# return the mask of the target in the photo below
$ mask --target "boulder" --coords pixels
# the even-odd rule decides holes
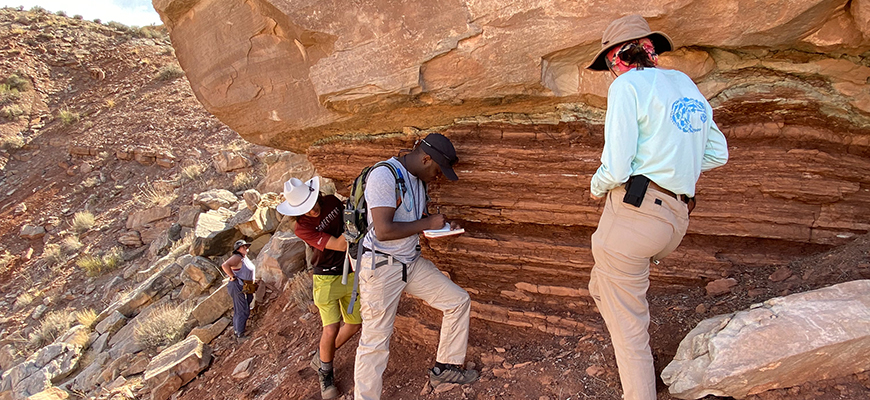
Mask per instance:
[[[238,222],[234,225],[245,237],[253,238],[257,238],[265,234],[270,233],[275,231],[280,221],[279,215],[274,207],[260,207],[253,211],[247,208],[239,212],[236,216],[249,216],[244,221]]]
[[[224,254],[232,250],[232,244],[243,236],[236,228],[228,223],[228,222],[234,214],[228,210],[224,209],[214,210],[204,213],[199,216],[194,234],[194,239],[190,251],[192,255],[203,256],[211,256]]]
[[[261,195],[257,190],[253,189],[247,189],[243,194],[243,198],[245,202],[246,207],[252,211],[256,210],[259,203],[261,199]]]
[[[179,207],[178,215],[178,219],[177,223],[183,227],[187,227],[191,228],[195,227],[199,214],[203,211],[201,206],[197,205],[191,206],[183,206]]]
[[[127,217],[126,228],[132,230],[137,230],[147,224],[166,218],[170,217],[171,213],[171,208],[167,206],[155,206],[144,210],[133,212]]]
[[[113,334],[123,327],[127,322],[128,318],[118,311],[114,309],[114,311],[110,313],[108,317],[104,319],[97,324],[95,329],[100,335],[107,334]]]
[[[58,382],[69,375],[78,366],[78,362],[82,354],[82,345],[59,342],[56,342],[42,348],[17,365],[4,372],[0,384],[0,391],[10,390],[21,399],[38,393],[52,386],[53,382]]]
[[[189,336],[197,336],[204,343],[210,343],[215,338],[221,334],[231,322],[230,318],[223,317],[211,324],[198,327],[193,329],[189,334]]]
[[[153,260],[157,258],[167,254],[169,250],[173,243],[174,242],[170,239],[168,230],[158,233],[154,239],[150,241],[150,244],[146,254],[149,260]],[[177,225],[176,223],[171,225]]]
[[[203,325],[211,324],[225,314],[232,306],[232,300],[228,293],[226,288],[227,282],[219,287],[193,309],[191,316],[196,319],[200,326]]]
[[[71,394],[63,389],[56,387],[50,387],[46,389],[27,398],[27,400],[66,400],[71,398]]]
[[[298,154],[288,151],[284,151],[273,156],[272,163],[268,163],[266,176],[261,180],[256,189],[261,193],[273,192],[276,193],[283,193],[284,183],[294,177],[304,181],[311,179],[315,173],[315,168],[308,160],[306,154]]]
[[[247,157],[234,151],[224,150],[213,155],[212,159],[217,170],[224,173],[247,168],[253,165],[250,159]]]
[[[132,230],[133,231],[128,231],[121,234],[118,238],[118,242],[126,246],[137,247],[144,245],[141,240],[140,234],[138,231]]]
[[[721,315],[703,321],[683,339],[672,362],[662,372],[662,378],[673,396],[682,399],[696,399],[709,395],[742,398],[769,390],[800,385],[806,382],[830,379],[866,371],[870,368],[870,280],[859,280],[840,284],[808,292],[772,299],[746,310],[727,315]]]
[[[19,237],[28,240],[33,240],[42,238],[47,233],[43,226],[37,226],[26,224],[22,226],[19,232]]]
[[[139,228],[141,241],[145,244],[149,244],[161,237],[162,235],[166,235],[168,230],[172,227],[173,223],[170,219],[164,219],[145,224]]]
[[[210,260],[204,257],[187,255],[177,260],[180,265],[183,265],[182,274],[182,281],[186,283],[190,282],[194,283],[204,289],[210,288],[216,279],[221,276],[217,266],[213,264]]]
[[[181,266],[164,257],[156,263],[152,268],[156,268],[157,272],[146,271],[141,274],[146,275],[151,272],[153,274],[129,293],[108,307],[97,317],[100,322],[116,311],[128,318],[136,316],[142,309],[163,296],[168,293],[177,286],[181,284]]]
[[[249,258],[253,259],[257,258],[261,250],[268,244],[271,239],[272,235],[270,234],[264,234],[251,241],[251,245],[248,250],[247,254]]]
[[[4,344],[0,349],[0,371],[4,371],[17,364],[19,359],[19,352],[10,344]]]
[[[126,367],[121,371],[120,376],[127,377],[133,375],[139,374],[145,371],[151,360],[150,357],[142,352],[135,354]]]
[[[211,189],[211,190],[198,194],[194,194],[193,198],[193,202],[195,205],[199,205],[211,210],[216,210],[220,208],[229,208],[237,202],[238,198],[230,191],[223,189]]]
[[[251,357],[237,364],[233,371],[231,375],[234,379],[241,380],[250,377],[254,359],[254,357]]]
[[[94,359],[94,361],[77,374],[72,384],[72,389],[86,392],[90,392],[99,384],[103,366],[107,364],[112,359],[108,353],[99,353]]]
[[[156,391],[152,390],[152,400],[164,400],[176,390],[194,378],[197,374],[208,366],[211,360],[211,349],[196,336],[191,336],[186,339],[166,349],[152,359],[145,371],[143,379],[144,384],[154,389],[160,388],[160,396],[156,396]],[[176,377],[180,379],[173,379],[168,388],[166,382],[169,377]]]
[[[306,244],[291,232],[278,232],[273,235],[268,243],[259,253],[254,262],[257,267],[257,273],[259,278],[265,283],[269,284],[274,287],[281,287],[287,278],[306,268],[305,253]]]

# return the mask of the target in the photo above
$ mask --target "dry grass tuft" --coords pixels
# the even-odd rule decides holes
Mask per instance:
[[[208,167],[205,163],[196,163],[195,164],[187,165],[181,169],[181,176],[185,179],[191,181],[196,181],[205,172]]]
[[[98,315],[93,309],[88,308],[88,309],[76,311],[73,315],[77,322],[91,330],[94,326]]]
[[[45,244],[43,252],[42,257],[49,267],[53,268],[67,261],[67,256],[64,251],[61,245],[57,244]]]
[[[250,189],[255,187],[260,180],[260,178],[255,174],[251,172],[244,171],[237,174],[234,178],[233,182],[232,187],[234,191],[240,191]]]
[[[95,216],[91,212],[87,211],[83,211],[79,212],[76,212],[71,223],[71,228],[77,233],[82,233],[87,231],[93,227],[95,223]]]
[[[75,236],[68,236],[63,239],[61,243],[61,247],[65,252],[70,253],[75,253],[83,247],[83,243]]]
[[[294,276],[289,285],[290,293],[290,299],[291,303],[303,310],[307,310],[307,304],[311,301],[313,301],[313,283],[311,275],[305,271],[301,271]]]
[[[184,76],[184,72],[179,65],[175,64],[170,64],[161,68],[156,78],[161,81],[169,81],[174,80],[180,78]]]
[[[25,307],[33,302],[35,298],[33,295],[28,292],[24,292],[17,296],[15,301],[13,305],[13,309],[16,310]]]
[[[89,276],[98,276],[104,273],[118,268],[123,262],[121,247],[114,247],[105,254],[98,256],[85,254],[76,261],[76,265],[82,269]]]
[[[51,343],[70,328],[74,319],[72,314],[66,311],[53,311],[48,313],[42,318],[39,326],[29,335],[29,344],[34,348],[38,348]]]
[[[0,274],[7,272],[8,267],[16,257],[8,251],[4,249],[0,255]]]
[[[159,206],[165,206],[169,204],[177,198],[177,194],[166,187],[165,186],[157,187],[146,179],[145,183],[139,185],[139,193],[134,196],[134,200],[136,203],[146,207]]]
[[[192,310],[192,307],[185,305],[164,304],[156,307],[145,319],[138,324],[134,331],[134,336],[137,342],[147,349],[155,349],[158,347],[171,345],[183,339],[185,335],[185,324]]]
[[[58,111],[58,117],[66,127],[76,123],[80,120],[80,115],[77,113],[65,109]]]

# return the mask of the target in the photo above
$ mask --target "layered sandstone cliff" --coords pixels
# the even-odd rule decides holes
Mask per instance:
[[[599,163],[608,75],[583,69],[599,46],[600,34],[610,20],[632,11],[645,15],[654,29],[670,33],[679,48],[661,58],[663,66],[682,70],[693,78],[713,105],[715,119],[728,138],[731,158],[726,166],[703,175],[699,184],[699,204],[682,247],[651,271],[657,281],[684,282],[732,274],[735,269],[778,264],[840,244],[870,228],[870,0],[804,0],[761,4],[737,0],[669,2],[459,1],[414,1],[402,2],[153,0],[170,31],[174,48],[198,98],[211,112],[252,142],[306,152],[321,174],[344,186],[366,165],[393,155],[428,131],[440,130],[453,139],[460,157],[459,182],[432,185],[433,204],[465,226],[468,233],[454,240],[431,241],[427,250],[459,283],[496,308],[477,307],[493,319],[560,332],[579,328],[574,321],[515,311],[532,299],[544,309],[564,310],[566,305],[590,303],[583,288],[592,264],[588,241],[600,214],[601,204],[588,199],[588,181]]]

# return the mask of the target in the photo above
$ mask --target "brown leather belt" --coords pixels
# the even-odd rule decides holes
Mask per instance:
[[[687,204],[693,199],[684,194],[680,195],[677,195],[671,191],[661,187],[654,182],[650,180],[649,187],[668,195]]]

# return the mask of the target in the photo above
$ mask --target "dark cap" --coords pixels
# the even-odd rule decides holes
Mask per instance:
[[[432,158],[439,166],[444,176],[448,179],[454,181],[459,180],[452,167],[458,160],[454,146],[448,138],[441,134],[437,133],[432,133],[427,136],[421,141],[420,146],[424,152]]]
[[[233,246],[233,251],[238,251],[240,247],[246,246],[250,247],[251,243],[247,242],[244,240],[239,240],[235,242]]]

